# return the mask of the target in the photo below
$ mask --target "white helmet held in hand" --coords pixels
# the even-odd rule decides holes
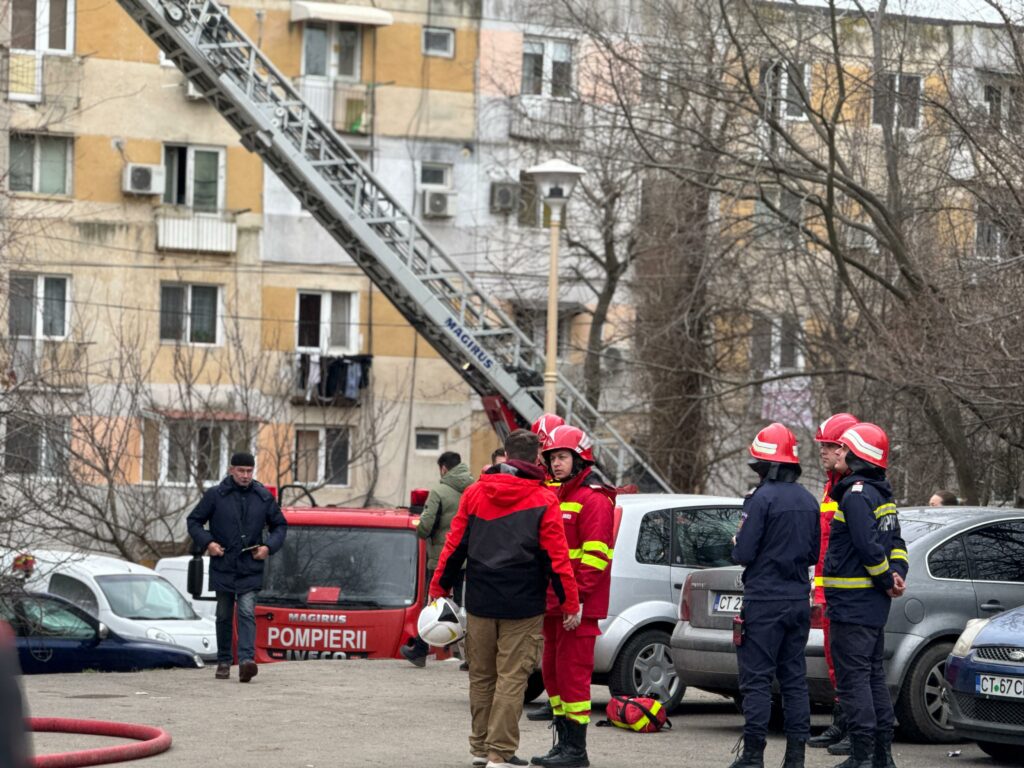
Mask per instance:
[[[423,608],[419,616],[417,628],[420,638],[431,646],[444,647],[456,642],[463,638],[465,634],[465,622],[458,605],[451,599],[442,597],[433,601]]]

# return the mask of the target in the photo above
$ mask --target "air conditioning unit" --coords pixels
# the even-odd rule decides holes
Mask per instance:
[[[490,190],[490,212],[507,214],[516,212],[518,208],[519,192],[519,185],[517,182],[505,181],[500,182],[492,182]]]
[[[198,87],[190,80],[185,80],[185,95],[188,100],[195,101],[205,100],[205,97]]]
[[[423,190],[423,218],[450,218],[454,216],[456,212],[456,204],[457,194],[453,192],[434,190]]]
[[[123,172],[122,189],[124,193],[139,195],[159,195],[165,192],[165,167],[160,165],[128,163]]]

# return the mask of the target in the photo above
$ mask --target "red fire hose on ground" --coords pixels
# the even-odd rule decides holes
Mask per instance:
[[[152,756],[163,752],[171,747],[171,735],[162,729],[150,726],[117,722],[68,718],[26,718],[27,729],[33,732],[55,732],[117,737],[136,740],[130,743],[93,749],[37,756],[32,763],[33,768],[73,768],[119,762]]]

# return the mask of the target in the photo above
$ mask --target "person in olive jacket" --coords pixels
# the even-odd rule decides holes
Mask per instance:
[[[275,499],[265,487],[253,478],[255,461],[251,453],[239,452],[232,456],[227,476],[216,486],[206,491],[199,503],[187,518],[188,531],[197,549],[210,556],[209,588],[217,595],[216,626],[218,649],[217,679],[229,679],[232,656],[232,616],[237,605],[239,681],[246,684],[257,674],[258,668],[254,660],[255,644],[255,605],[257,592],[261,589],[265,559],[282,547],[286,536],[287,523]]]

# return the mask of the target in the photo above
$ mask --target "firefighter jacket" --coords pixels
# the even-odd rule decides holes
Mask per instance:
[[[812,495],[795,481],[795,476],[793,480],[764,480],[744,501],[741,523],[732,555],[734,561],[743,566],[744,601],[773,600],[806,600],[810,591],[810,571],[819,557],[819,507]]]
[[[512,460],[491,468],[464,492],[441,554],[429,592],[433,596],[447,594],[462,576],[462,566],[466,564],[465,607],[470,614],[486,618],[519,619],[542,615],[545,611],[545,598],[549,581],[564,614],[575,614],[579,609],[579,601],[556,495],[543,486],[544,474],[541,468],[521,461]]]
[[[839,505],[832,522],[823,578],[828,614],[831,621],[859,624],[872,627],[883,627],[887,621],[891,600],[886,591],[893,586],[893,572],[905,578],[909,564],[905,543],[902,539],[897,511],[890,486],[881,469],[848,475],[837,484],[832,493]]]
[[[587,467],[570,480],[553,487],[559,498],[562,522],[585,619],[601,619],[607,617],[611,577],[611,562],[613,555],[614,509],[616,493],[614,489],[596,482],[591,475],[591,469]],[[559,613],[558,601],[553,591],[548,590],[547,611],[549,615]]]
[[[825,597],[823,584],[825,553],[827,552],[832,520],[839,504],[831,497],[831,490],[841,478],[835,471],[827,472],[827,478],[820,505],[820,545],[819,549],[820,555],[815,566],[813,602],[817,604],[825,604]]]

